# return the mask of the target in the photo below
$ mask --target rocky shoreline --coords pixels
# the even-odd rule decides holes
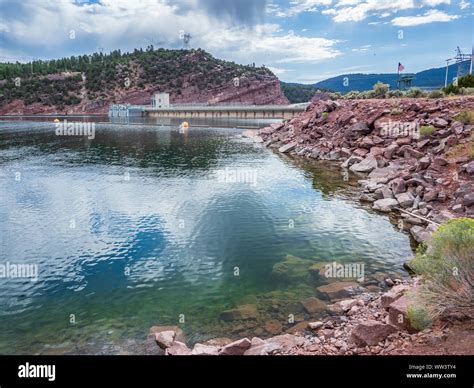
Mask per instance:
[[[302,114],[288,121],[273,124],[258,131],[247,130],[242,135],[282,153],[310,159],[328,160],[340,163],[341,173],[346,178],[352,173],[360,177],[360,201],[370,203],[375,211],[397,214],[399,228],[409,231],[418,243],[427,241],[440,224],[452,218],[474,216],[474,147],[472,133],[473,126],[474,97],[440,99],[338,100],[320,99],[312,102]],[[178,355],[340,355],[433,354],[472,354],[474,347],[474,333],[471,322],[459,317],[449,317],[448,322],[438,321],[430,328],[419,332],[411,325],[407,311],[411,295],[421,281],[418,277],[402,279],[384,276],[385,290],[360,287],[352,282],[331,283],[330,289],[341,285],[341,291],[351,291],[327,297],[333,303],[324,307],[329,315],[320,320],[297,323],[291,331],[265,339],[257,337],[238,339],[220,338],[197,344],[191,349],[185,343],[183,331],[177,327],[152,327],[148,337],[148,343],[155,354]],[[318,298],[309,298],[301,303],[306,310],[311,309],[310,302]],[[406,262],[405,269],[411,270]]]
[[[359,200],[372,204],[374,210],[382,212],[400,212],[399,227],[409,231],[417,242],[426,241],[439,224],[456,217],[474,217],[474,145],[472,131],[474,127],[474,97],[459,97],[461,98],[427,99],[330,100],[314,100],[302,114],[286,122],[273,124],[256,132],[246,131],[244,135],[282,153],[311,159],[339,161],[343,176],[353,173],[359,176],[362,190]]]
[[[195,343],[192,349],[186,345],[183,331],[178,326],[155,326],[150,329],[147,342],[149,353],[160,355],[204,355],[208,356],[229,355],[357,355],[422,354],[424,351],[430,354],[472,354],[474,347],[474,333],[469,326],[467,334],[463,333],[463,343],[458,350],[460,329],[450,328],[451,323],[441,322],[431,328],[419,332],[411,326],[406,313],[410,298],[410,293],[416,287],[420,279],[414,278],[403,280],[386,278],[387,284],[391,284],[392,288],[385,292],[363,292],[350,299],[342,299],[327,307],[331,315],[321,320],[306,323],[292,334],[288,333],[264,339],[257,337],[234,340],[227,338],[217,338],[201,343]]]

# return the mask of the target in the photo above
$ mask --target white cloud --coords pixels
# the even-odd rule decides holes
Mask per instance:
[[[306,37],[300,36],[290,32],[286,34],[281,34],[278,25],[270,24],[256,26],[254,29],[245,28],[223,29],[219,31],[213,31],[202,37],[211,52],[219,50],[228,56],[232,56],[235,52],[239,52],[242,62],[246,63],[251,62],[253,58],[259,58],[262,63],[302,63],[309,62],[313,63],[332,58],[341,54],[335,47],[338,41],[324,38]]]
[[[55,58],[67,55],[85,54],[103,47],[105,52],[119,48],[123,50],[131,50],[138,47],[145,47],[152,42],[155,46],[174,47],[183,47],[179,36],[180,29],[192,33],[191,47],[201,47],[218,57],[242,63],[270,64],[296,62],[317,62],[337,56],[339,52],[335,47],[337,40],[314,37],[303,37],[294,32],[284,33],[279,24],[271,23],[258,24],[254,26],[244,25],[232,25],[225,20],[211,16],[202,8],[197,0],[181,0],[175,6],[164,0],[103,0],[99,3],[78,5],[71,0],[65,1],[42,0],[24,9],[29,13],[24,19],[7,17],[0,28],[8,33],[9,40],[14,43],[8,48],[2,48],[2,56],[22,58],[27,53],[32,55],[31,48],[35,48],[42,58]],[[331,0],[311,0],[304,2],[305,6],[320,4],[327,4]],[[76,39],[70,39],[69,35],[70,30],[74,30]],[[51,23],[53,19],[61,22]],[[304,4],[299,2],[293,6]]]
[[[459,7],[463,10],[470,7],[470,2],[465,0],[461,0],[459,3]]]
[[[295,16],[301,13],[308,12],[315,12],[319,10],[320,6],[329,6],[332,2],[332,0],[292,0],[290,3],[290,7],[283,9],[277,6],[273,6],[273,12],[276,16],[281,17],[290,17]]]
[[[435,22],[449,22],[460,17],[457,15],[451,15],[441,11],[433,10],[431,10],[422,15],[399,17],[395,18],[391,21],[393,25],[405,27],[412,26],[427,24]]]
[[[292,70],[290,70],[283,68],[278,67],[268,66],[268,69],[274,73],[275,75],[279,76],[284,74]]]

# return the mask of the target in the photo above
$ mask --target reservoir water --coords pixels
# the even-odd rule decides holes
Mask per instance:
[[[95,137],[57,136],[51,118],[0,122],[0,263],[37,265],[38,279],[8,277],[0,278],[0,354],[81,354],[146,353],[145,342],[149,328],[154,325],[178,325],[183,329],[189,344],[217,337],[269,336],[268,322],[276,322],[277,331],[291,328],[290,315],[296,322],[311,319],[301,306],[300,300],[318,295],[316,288],[322,283],[308,276],[306,265],[325,263],[365,263],[364,286],[375,282],[380,274],[393,273],[403,277],[402,262],[412,255],[409,236],[399,231],[386,215],[377,214],[357,201],[357,176],[345,181],[336,165],[289,159],[241,137],[240,123],[199,122],[201,126],[179,131],[179,120],[136,122],[132,126],[119,123],[96,123]],[[243,320],[224,319],[221,312],[250,305],[256,315]],[[264,123],[246,123],[257,127]]]

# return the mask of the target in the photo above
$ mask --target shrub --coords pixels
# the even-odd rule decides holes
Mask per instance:
[[[430,136],[434,133],[436,129],[432,126],[424,126],[420,127],[420,135],[422,138]]]
[[[454,116],[454,119],[463,123],[467,125],[468,124],[474,124],[474,111],[463,111]]]
[[[426,249],[419,250],[410,264],[414,271],[422,276],[423,283],[415,294],[412,315],[416,320],[424,322],[435,319],[444,313],[452,311],[465,312],[474,307],[474,219],[466,218],[458,218],[450,220],[439,227],[432,237]]]
[[[429,93],[428,97],[434,99],[441,98],[445,95],[444,94],[442,90],[434,90]]]
[[[455,95],[459,94],[459,87],[452,84],[451,84],[441,90],[447,95]]]
[[[425,94],[420,88],[414,87],[412,88],[411,88],[406,92],[406,96],[412,98],[417,98],[424,97],[425,95]]]
[[[409,320],[411,326],[415,329],[419,331],[423,330],[432,325],[433,320],[428,311],[423,307],[416,305],[412,304],[407,307],[407,316]],[[416,297],[415,300],[416,302]]]
[[[327,119],[329,115],[329,113],[327,112],[323,112],[322,114],[322,118],[325,120],[327,120]]]
[[[359,98],[366,99],[375,98],[376,96],[374,91],[365,91],[360,93]]]
[[[405,94],[402,91],[398,90],[391,90],[387,93],[387,97],[390,98],[398,98],[403,96]]]
[[[344,95],[344,98],[349,99],[356,99],[360,98],[360,93],[358,91],[352,90]]]
[[[375,96],[380,98],[384,98],[385,97],[389,90],[389,85],[387,84],[385,84],[380,81],[373,85],[373,91]]]
[[[469,88],[474,87],[474,75],[470,74],[466,74],[468,75],[463,76],[458,79],[458,86],[460,87]]]

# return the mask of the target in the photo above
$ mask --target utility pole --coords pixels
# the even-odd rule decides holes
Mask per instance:
[[[449,63],[451,59],[446,59],[446,66],[445,81],[445,87],[447,87],[448,75],[448,73]]]
[[[473,66],[474,50],[474,45],[473,44],[471,54],[470,69],[470,73],[472,76]]]

